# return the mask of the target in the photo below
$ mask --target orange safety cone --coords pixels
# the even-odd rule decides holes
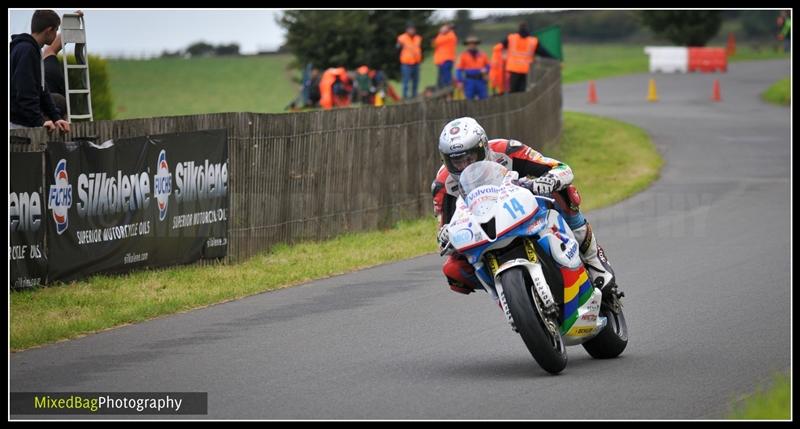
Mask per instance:
[[[726,53],[728,57],[735,55],[736,51],[736,46],[734,34],[733,32],[729,32],[726,49]]]
[[[656,88],[655,79],[650,79],[649,82],[647,101],[651,102],[655,102],[658,101],[657,89]]]
[[[594,81],[589,81],[588,96],[588,103],[591,104],[596,104],[597,102],[596,86]]]
[[[720,84],[718,79],[714,79],[713,86],[712,100],[716,102],[722,101],[721,100],[721,95]]]

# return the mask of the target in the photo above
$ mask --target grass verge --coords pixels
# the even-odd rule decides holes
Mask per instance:
[[[790,419],[791,387],[789,376],[785,374],[779,374],[774,376],[774,380],[772,386],[767,389],[759,387],[756,392],[742,400],[736,405],[732,406],[732,410],[728,416],[729,419],[742,420],[786,420]]]
[[[563,131],[560,147],[547,151],[547,155],[561,160],[571,166],[575,176],[574,183],[582,195],[582,209],[586,211],[610,205],[626,198],[644,189],[658,178],[663,161],[645,131],[635,126],[619,121],[576,112],[564,112]]]
[[[137,272],[120,276],[97,275],[82,281],[32,290],[10,293],[11,330],[10,347],[15,351],[159,316],[188,310],[373,266],[434,252],[436,222],[431,218],[402,222],[390,230],[348,234],[327,241],[278,246],[238,264],[205,266],[187,266]],[[576,185],[580,187],[586,210],[614,203],[642,189],[657,178],[662,161],[646,134],[636,127],[616,121],[577,113],[565,112],[562,145],[546,154],[561,159],[576,171]]]
[[[762,99],[768,102],[785,106],[789,106],[791,102],[791,97],[790,88],[791,84],[790,77],[787,77],[780,80],[771,85],[766,91],[761,94]]]

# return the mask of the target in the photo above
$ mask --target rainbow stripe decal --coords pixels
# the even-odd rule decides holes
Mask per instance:
[[[591,297],[593,292],[593,288],[585,268],[582,266],[574,271],[564,267],[560,267],[565,286],[564,293],[564,321],[561,327],[561,333],[564,334],[571,328],[577,319],[578,315],[578,308],[587,302]]]

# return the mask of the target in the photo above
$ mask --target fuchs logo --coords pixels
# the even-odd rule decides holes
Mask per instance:
[[[165,150],[162,149],[159,154],[156,169],[156,174],[154,178],[154,193],[156,198],[159,211],[159,220],[162,221],[166,218],[169,196],[171,193],[171,175],[169,171]]]
[[[53,218],[56,224],[56,230],[59,235],[63,233],[68,227],[68,211],[72,204],[72,186],[69,184],[66,161],[65,159],[60,159],[57,164],[54,173],[54,184],[49,187],[48,208],[52,210]]]

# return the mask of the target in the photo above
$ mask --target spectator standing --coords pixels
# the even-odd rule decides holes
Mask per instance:
[[[506,60],[505,55],[505,48],[503,45],[503,41],[494,45],[491,58],[489,78],[490,86],[492,89],[493,94],[500,95],[504,94],[506,91],[506,85],[507,81],[506,77],[505,64]]]
[[[476,99],[482,100],[488,97],[487,84],[487,79],[490,68],[488,56],[477,48],[481,41],[477,37],[471,36],[466,39],[467,50],[461,54],[456,71],[458,80],[463,83],[465,98],[469,100]]]
[[[403,94],[403,99],[413,98],[417,96],[417,90],[419,79],[419,69],[422,58],[422,37],[416,33],[416,27],[410,22],[406,27],[406,32],[398,36],[396,46],[400,51],[400,59],[402,76]]]
[[[784,52],[789,52],[791,48],[791,12],[785,10],[781,11],[778,19],[778,24],[779,30],[778,39],[783,40],[784,44]]]
[[[452,83],[452,70],[456,55],[457,37],[449,23],[444,25],[440,28],[439,33],[432,43],[434,50],[434,62],[438,69],[437,84],[438,89],[448,86]]]
[[[36,10],[33,15],[31,23],[31,35],[26,33],[13,35],[10,47],[10,128],[37,127],[44,127],[51,131],[58,129],[63,132],[69,132],[70,128],[69,123],[61,118],[61,113],[55,105],[45,82],[41,48],[45,45],[52,44],[56,39],[61,21],[57,13],[51,10]]]
[[[527,24],[523,22],[519,26],[518,32],[509,34],[506,40],[507,51],[506,70],[509,74],[509,93],[526,91],[528,73],[538,47],[538,38],[531,36],[528,29]]]

